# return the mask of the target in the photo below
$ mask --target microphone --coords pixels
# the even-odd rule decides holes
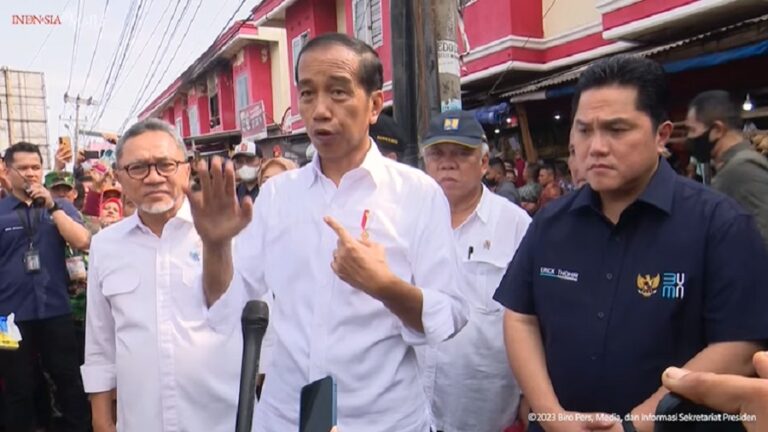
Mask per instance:
[[[259,365],[261,346],[268,325],[269,317],[268,305],[264,301],[252,300],[245,305],[242,314],[243,351],[236,424],[236,432],[251,432],[252,420],[256,396],[256,381]]]
[[[705,185],[710,185],[711,183],[711,175],[712,173],[711,168],[711,164],[709,163],[699,163],[700,167],[702,175],[701,174],[702,179],[702,183]]]

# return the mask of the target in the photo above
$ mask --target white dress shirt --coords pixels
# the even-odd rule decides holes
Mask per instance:
[[[476,209],[463,224],[454,230],[455,243],[462,265],[464,281],[460,288],[470,304],[470,319],[464,329],[453,338],[434,347],[419,349],[419,358],[423,366],[425,387],[429,397],[437,429],[446,432],[499,432],[514,423],[521,393],[508,364],[503,337],[503,307],[492,298],[529,225],[531,219],[523,209],[483,187],[481,199]]]
[[[95,235],[91,244],[88,276],[85,363],[81,369],[85,389],[87,393],[103,392],[117,387],[118,407],[118,432],[229,432],[234,431],[242,350],[242,335],[239,325],[215,330],[209,325],[200,279],[202,268],[201,241],[194,228],[186,201],[175,217],[167,222],[160,238],[151,232],[135,214]]]
[[[468,307],[458,289],[458,261],[453,244],[448,203],[438,185],[421,171],[384,158],[373,143],[362,165],[343,175],[338,188],[321,172],[318,157],[305,167],[284,173],[265,184],[256,200],[254,219],[237,240],[235,247],[236,276],[228,291],[211,309],[242,306],[243,299],[238,296],[259,297],[269,289],[275,296],[270,325],[275,335],[272,367],[267,373],[261,401],[257,404],[253,430],[262,432],[295,431],[298,427],[301,386],[328,375],[334,376],[337,384],[338,422],[340,431],[363,432],[428,432],[430,425],[428,404],[420,378],[413,345],[441,342],[455,334],[466,322]],[[398,277],[415,285],[424,292],[422,318],[425,334],[410,329],[379,301],[340,280],[331,269],[332,254],[337,245],[337,235],[322,219],[327,215],[334,217],[356,238],[360,238],[362,214],[369,209],[368,231],[371,240],[385,246],[388,267]],[[229,315],[218,311],[220,318]]]

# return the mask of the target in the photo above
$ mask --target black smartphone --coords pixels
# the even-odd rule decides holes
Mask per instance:
[[[96,150],[87,150],[85,151],[84,152],[84,156],[86,160],[95,159],[99,159],[101,156],[101,152]]]
[[[705,406],[699,405],[674,393],[669,393],[659,403],[656,411],[654,432],[712,432],[716,431],[729,432],[741,432],[746,430],[739,420],[739,416],[715,411]]]
[[[337,421],[336,410],[337,406],[336,395],[336,385],[334,379],[329,376],[313,382],[303,387],[301,392],[300,407],[300,419],[299,432],[328,432],[335,426]]]

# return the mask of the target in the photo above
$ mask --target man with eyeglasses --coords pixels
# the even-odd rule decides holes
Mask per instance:
[[[85,363],[81,370],[86,392],[91,394],[94,432],[115,431],[115,424],[112,415],[112,391],[117,388],[117,417],[122,431],[194,431],[231,432],[235,427],[242,338],[240,331],[223,331],[214,324],[214,315],[206,311],[202,290],[195,283],[202,271],[201,241],[194,227],[183,189],[191,179],[183,142],[171,125],[156,119],[148,119],[132,126],[121,138],[116,147],[116,174],[126,197],[137,205],[137,212],[94,236],[91,246],[86,319],[86,346]]]

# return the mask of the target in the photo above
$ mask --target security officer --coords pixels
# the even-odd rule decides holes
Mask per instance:
[[[369,129],[369,134],[375,141],[380,152],[386,157],[397,161],[401,159],[403,154],[406,140],[402,132],[402,128],[400,128],[393,118],[385,114],[380,114],[376,123],[372,124]]]
[[[672,125],[666,118],[667,89],[663,69],[651,60],[628,56],[617,56],[594,63],[580,77],[574,101],[575,112],[572,137],[577,161],[585,170],[588,185],[539,211],[494,297],[507,307],[504,324],[509,360],[532,407],[533,430],[552,431],[599,428],[626,430],[652,431],[653,423],[648,420],[667,391],[661,384],[661,374],[669,365],[693,370],[744,375],[754,374],[751,358],[768,338],[768,290],[767,255],[753,218],[733,200],[678,175],[659,154],[672,133]],[[580,413],[607,413],[602,416]]]

